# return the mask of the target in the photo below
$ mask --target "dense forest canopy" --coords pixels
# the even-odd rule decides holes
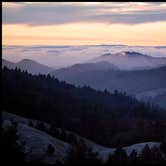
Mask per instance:
[[[134,97],[128,96],[124,93],[117,91],[110,92],[106,90],[102,91],[97,91],[88,86],[78,87],[68,84],[48,75],[33,75],[19,69],[11,70],[5,67],[2,70],[3,96],[3,110],[23,116],[41,120],[48,122],[62,128],[73,131],[100,144],[107,146],[130,145],[130,144],[145,141],[162,141],[166,136],[165,132],[166,126],[165,120],[166,118],[166,111],[156,106],[137,101]]]

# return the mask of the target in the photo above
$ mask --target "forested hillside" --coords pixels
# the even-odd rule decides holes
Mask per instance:
[[[117,91],[112,92],[104,91],[97,91],[87,86],[81,87],[77,87],[57,80],[49,75],[33,75],[26,72],[22,72],[18,69],[12,70],[5,68],[2,69],[3,95],[3,110],[23,116],[41,120],[48,122],[62,128],[73,131],[100,144],[113,147],[120,146],[125,146],[136,143],[147,141],[162,141],[166,136],[165,132],[166,126],[165,122],[166,116],[165,110],[137,101],[135,98],[126,95]]]

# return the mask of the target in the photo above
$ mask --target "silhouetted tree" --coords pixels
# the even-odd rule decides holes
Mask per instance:
[[[153,156],[151,150],[148,145],[147,143],[144,148],[143,147],[142,151],[140,155],[140,159],[142,162],[149,163],[153,160]]]
[[[160,145],[160,147],[161,151],[165,153],[166,155],[166,139],[162,141]]]
[[[112,158],[112,163],[119,164],[126,164],[128,159],[127,156],[126,152],[124,152],[126,151],[121,148],[123,147],[118,147],[114,152],[114,153],[111,158]]]
[[[134,148],[130,154],[129,159],[130,163],[133,163],[131,164],[136,163],[137,163],[138,160],[137,153],[135,150]]]
[[[30,127],[34,127],[32,120],[30,120],[29,119],[28,124]]]
[[[158,162],[163,160],[162,154],[160,150],[160,148],[159,148],[155,146],[151,148],[151,152],[153,157],[153,161]]]
[[[18,141],[17,130],[17,126],[12,124],[13,125],[6,129],[2,129],[1,138],[0,137],[1,149],[1,162],[7,164],[5,165],[12,164],[24,164],[25,162],[24,158],[25,156],[23,149],[17,142]]]
[[[55,150],[53,146],[50,144],[49,143],[47,150],[48,155],[52,155],[53,154]]]
[[[86,144],[85,145],[84,141],[80,140],[79,144],[73,145],[68,154],[68,156],[65,162],[65,164],[70,166],[75,165],[91,165],[100,164],[100,160],[97,157],[98,154],[94,152],[92,152],[92,149],[88,148]]]

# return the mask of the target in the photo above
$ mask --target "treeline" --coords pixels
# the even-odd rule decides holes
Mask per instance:
[[[73,133],[57,128],[54,125],[46,126],[42,122],[38,122],[36,125],[32,125],[32,121],[29,121],[29,125],[38,129],[46,132],[52,136],[59,139],[64,141],[72,145],[72,148],[67,152],[68,154],[64,164],[60,163],[63,165],[93,165],[102,165],[106,166],[113,165],[134,165],[132,164],[139,165],[146,164],[151,165],[166,164],[166,140],[162,141],[159,147],[155,146],[151,148],[150,148],[147,143],[139,154],[137,152],[134,148],[128,156],[125,150],[124,150],[122,146],[118,146],[112,155],[111,153],[106,161],[101,160],[98,153],[92,150],[92,148],[88,147],[88,146],[82,138],[79,138]],[[53,151],[53,147],[49,146],[48,145],[48,150],[49,148],[52,153]]]
[[[155,146],[151,148],[150,149],[148,145],[145,145],[145,146],[139,154],[137,154],[136,150],[133,149],[131,153],[128,155],[122,147],[118,147],[113,153],[109,155],[108,159],[105,161],[101,160],[98,153],[93,151],[92,149],[87,146],[83,140],[80,140],[79,142],[72,144],[72,147],[65,153],[67,153],[67,157],[65,158],[63,162],[58,162],[53,166],[59,166],[59,165],[63,166],[84,165],[101,165],[105,166],[114,165],[140,165],[144,164],[149,165],[155,165],[166,164],[166,142],[162,142],[160,146],[161,147],[155,147]],[[1,143],[2,160],[6,165],[10,164],[33,165],[47,165],[49,164],[45,164],[40,160],[35,160],[27,161],[25,160],[26,154],[24,151],[24,147],[20,146],[18,142],[17,129],[17,125],[13,125],[7,129],[2,129],[2,134],[0,139]],[[54,147],[50,144],[49,144],[47,149],[46,152],[48,156],[54,155],[53,154],[55,150]]]
[[[97,91],[87,86],[77,87],[67,83],[58,81],[57,79],[48,75],[33,75],[19,69],[10,70],[5,67],[2,70],[2,77],[3,103],[2,107],[5,111],[24,116],[25,117],[41,120],[49,123],[53,126],[59,127],[66,130],[70,130],[82,136],[90,139],[99,144],[112,147],[125,146],[136,143],[148,141],[163,141],[166,137],[165,129],[166,131],[166,111],[152,105],[137,101],[134,97],[126,95],[125,93],[121,93],[117,91],[110,92],[106,90],[104,91]]]
[[[63,165],[70,165],[68,166],[77,165],[102,165],[106,166],[113,165],[145,165],[143,164],[149,165],[153,165],[166,164],[166,155],[165,151],[166,149],[162,148],[166,145],[165,143],[162,143],[160,147],[157,147],[155,146],[151,148],[147,145],[146,144],[140,153],[140,154],[137,153],[135,149],[133,149],[131,153],[128,156],[125,150],[121,147],[116,148],[112,155],[111,153],[106,161],[101,160],[97,152],[92,151],[92,149],[86,146],[87,145],[83,142],[79,142],[79,144],[73,145],[72,149],[69,151],[67,159],[65,160],[65,164]]]
[[[17,133],[17,124],[15,123],[13,123],[12,126],[11,126],[8,128],[7,129],[1,128],[0,147],[1,151],[1,163],[4,163],[5,165],[12,164],[12,165],[15,164],[21,165],[25,163],[25,155],[23,147],[19,145],[18,140],[19,139]]]

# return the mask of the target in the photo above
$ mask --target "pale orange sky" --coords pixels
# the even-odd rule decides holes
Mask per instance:
[[[114,23],[110,21],[110,23],[99,21],[100,22],[88,21],[73,21],[61,24],[50,24],[42,25],[40,22],[39,25],[32,26],[25,23],[18,23],[8,22],[2,24],[2,44],[5,45],[69,45],[102,44],[116,44],[137,45],[143,45],[147,46],[160,45],[166,45],[166,21],[162,20],[157,21],[153,22],[144,22],[137,24],[132,24]],[[17,8],[9,3],[11,5],[6,5],[2,12],[7,12],[8,8]],[[135,6],[132,8],[133,5],[130,5],[130,9],[134,10],[138,10],[140,7]],[[10,18],[10,13],[5,14],[3,20]],[[147,8],[145,4],[141,9]],[[114,8],[113,12],[118,12],[115,10]],[[150,5],[149,9],[153,8]],[[163,9],[163,4],[162,9]]]
[[[2,25],[2,44],[5,45],[63,45],[75,45],[94,44],[113,43],[117,44],[122,43],[120,44],[137,45],[165,45],[166,39],[166,22],[159,22],[157,23],[151,23],[135,25],[120,25],[114,24],[110,25],[104,24],[94,24],[87,23],[73,24],[53,26],[38,26],[34,27],[23,25]]]

